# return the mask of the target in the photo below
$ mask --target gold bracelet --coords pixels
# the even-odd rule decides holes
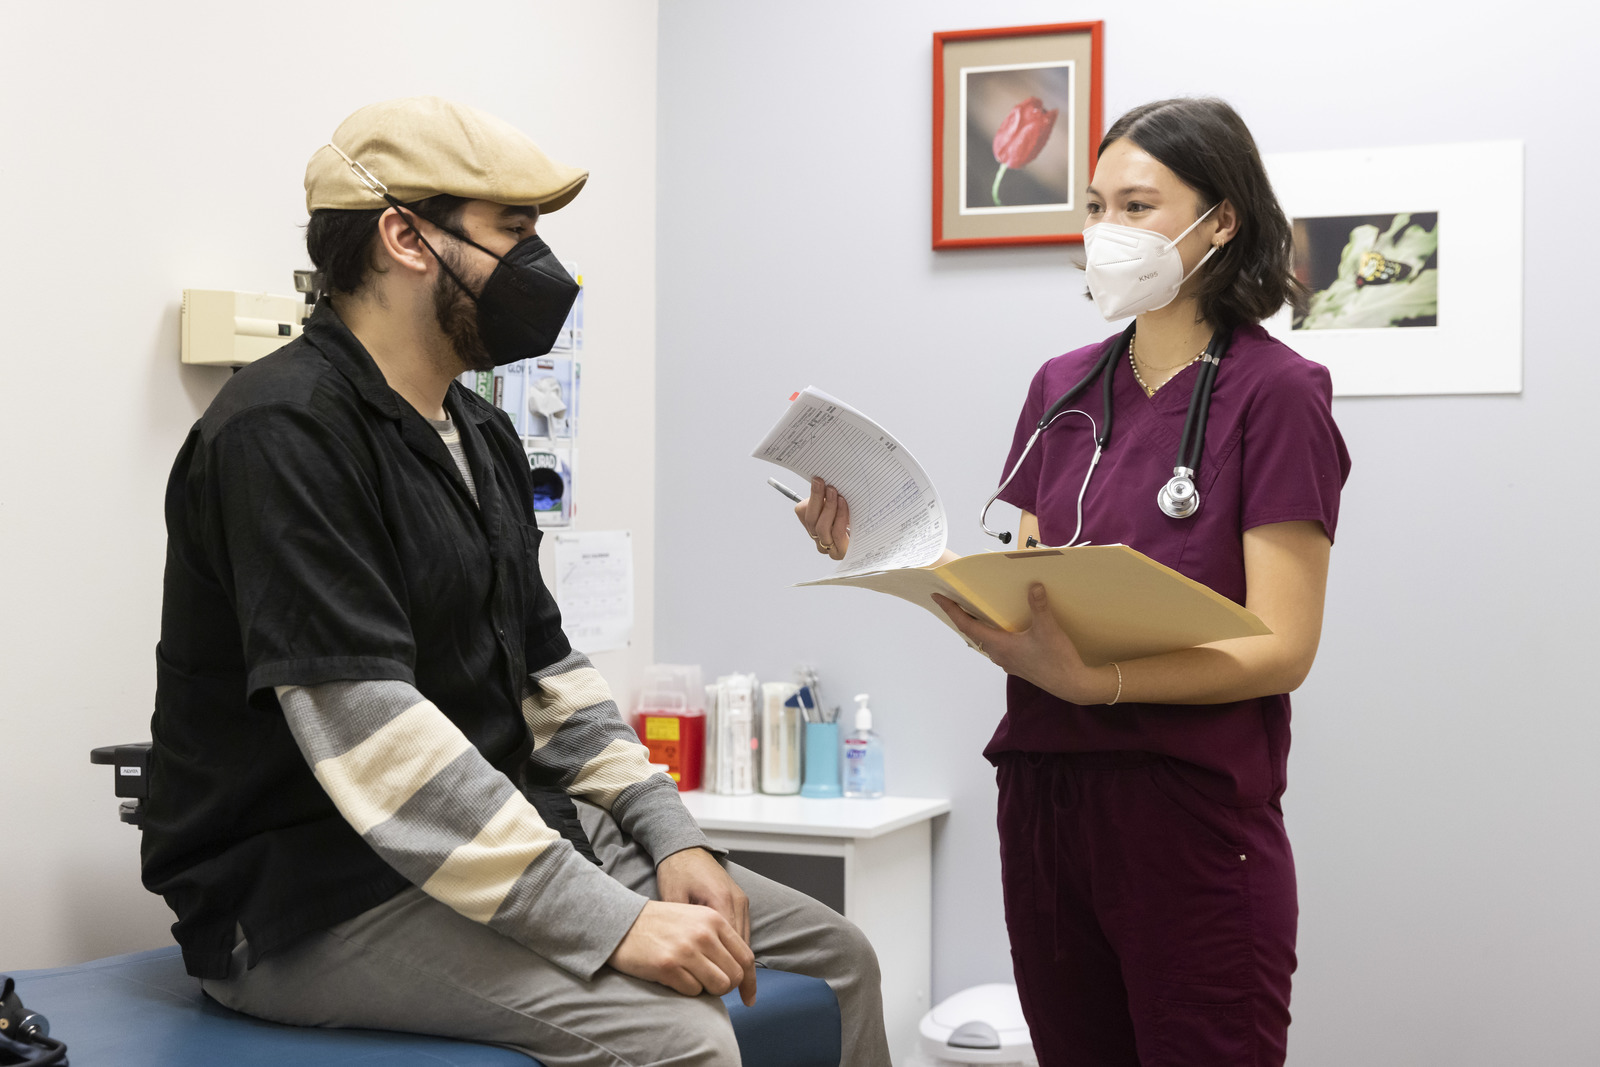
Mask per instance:
[[[1111,706],[1117,704],[1122,694],[1123,684],[1123,678],[1119,663],[1113,662],[1111,664],[1116,671],[1117,677],[1117,688],[1116,693],[1112,700],[1106,706]]]

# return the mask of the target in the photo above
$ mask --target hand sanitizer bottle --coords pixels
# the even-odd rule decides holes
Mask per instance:
[[[872,729],[872,714],[867,705],[869,697],[866,693],[854,697],[858,705],[855,715],[855,731],[844,741],[844,796],[854,798],[876,798],[884,795],[884,764],[881,738]]]

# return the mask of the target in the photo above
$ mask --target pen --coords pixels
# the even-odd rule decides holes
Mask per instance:
[[[769,477],[766,483],[794,502],[799,503],[803,502],[802,499],[796,492],[774,478]]]

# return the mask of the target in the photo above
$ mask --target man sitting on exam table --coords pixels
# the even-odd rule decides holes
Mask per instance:
[[[754,994],[757,964],[819,977],[840,1002],[846,1065],[888,1064],[876,957],[861,933],[827,906],[718,858],[665,775],[653,772],[600,675],[568,642],[539,569],[531,474],[510,421],[453,379],[549,350],[578,289],[535,232],[540,216],[572,201],[588,174],[551,161],[524,135],[496,118],[433,97],[376,103],[349,116],[307,168],[308,249],[326,292],[299,339],[234,375],[190,433],[172,471],[165,504],[169,536],[143,865],[145,885],[168,900],[187,968],[219,1002],[255,1016],[293,1024],[417,1031],[516,1047],[552,1065],[736,1064],[740,1061],[720,993]]]

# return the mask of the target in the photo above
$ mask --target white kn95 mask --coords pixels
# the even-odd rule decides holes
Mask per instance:
[[[1084,232],[1087,283],[1094,302],[1105,319],[1114,320],[1160,309],[1174,300],[1182,285],[1194,271],[1184,274],[1177,244],[1215,209],[1215,204],[1173,240],[1151,230],[1103,222],[1088,227]],[[1214,245],[1194,267],[1195,272],[1218,250]]]

